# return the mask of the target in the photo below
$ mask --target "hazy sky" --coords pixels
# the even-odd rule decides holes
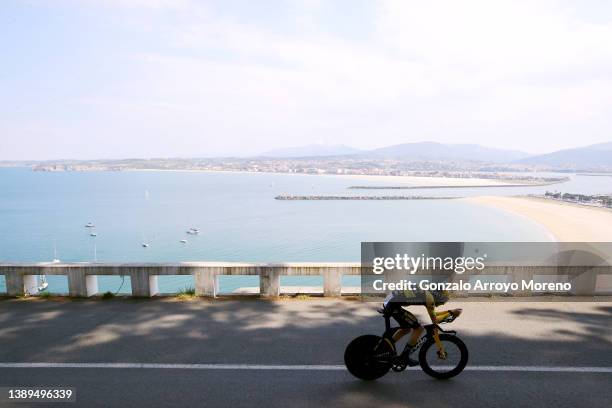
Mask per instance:
[[[318,143],[345,144],[360,148],[427,140],[449,143],[475,143],[537,153],[612,140],[612,1],[502,1],[392,1],[161,0],[1,0],[0,9],[0,159],[93,158],[171,156],[247,155],[274,148]]]

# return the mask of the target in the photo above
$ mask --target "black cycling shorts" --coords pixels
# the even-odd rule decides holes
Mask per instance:
[[[396,307],[393,311],[391,315],[397,322],[401,328],[408,328],[412,329],[416,328],[420,326],[420,324],[416,316],[410,312],[401,307]]]

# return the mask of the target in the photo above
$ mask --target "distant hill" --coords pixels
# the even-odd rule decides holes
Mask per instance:
[[[520,151],[491,148],[473,144],[444,144],[433,142],[420,142],[416,143],[408,143],[389,146],[372,150],[360,150],[344,145],[322,145],[316,144],[293,148],[276,149],[261,153],[261,157],[284,158],[340,156],[354,155],[369,158],[373,157],[402,159],[414,161],[443,160],[473,161],[503,163],[512,162],[527,157],[528,154]]]
[[[326,145],[314,144],[300,147],[271,150],[261,154],[260,157],[283,158],[349,156],[359,158],[370,159],[374,158],[397,159],[408,161],[429,161],[452,160],[460,162],[474,162],[535,165],[566,169],[591,169],[612,168],[612,142],[596,144],[584,147],[562,150],[546,154],[532,156],[522,151],[492,148],[474,144],[445,144],[434,142],[419,142],[393,145],[371,150],[360,150],[344,145]]]
[[[353,154],[361,153],[363,151],[344,145],[332,145],[312,144],[310,145],[292,148],[285,148],[269,150],[259,155],[263,157],[284,158],[311,157],[334,156],[352,155]]]
[[[409,143],[394,145],[373,150],[366,153],[369,157],[371,155],[379,157],[398,158],[412,160],[439,160],[448,159],[464,161],[474,161],[504,163],[515,161],[527,157],[527,153],[519,151],[491,148],[473,144],[444,144],[433,142],[419,142],[417,143]]]
[[[579,148],[567,149],[541,155],[533,156],[517,161],[524,164],[554,166],[566,168],[583,169],[602,167],[612,167],[612,142],[607,142]]]

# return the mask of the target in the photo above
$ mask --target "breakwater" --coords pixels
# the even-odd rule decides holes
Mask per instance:
[[[520,187],[543,186],[549,184],[490,184],[488,185],[432,185],[410,186],[349,186],[348,189],[378,190],[401,190],[424,189],[456,189],[479,188],[497,188],[502,187],[506,188],[511,187]]]
[[[277,200],[442,200],[463,198],[456,196],[425,196],[403,195],[388,195],[378,196],[368,195],[364,196],[322,195],[279,195],[274,198]]]

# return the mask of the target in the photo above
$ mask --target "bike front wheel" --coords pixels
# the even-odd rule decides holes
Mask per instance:
[[[422,369],[425,373],[437,379],[449,379],[459,374],[466,367],[468,360],[468,350],[464,342],[454,335],[440,333],[439,338],[444,348],[444,353],[441,353],[434,339],[431,337],[424,343],[419,352],[419,362]]]

